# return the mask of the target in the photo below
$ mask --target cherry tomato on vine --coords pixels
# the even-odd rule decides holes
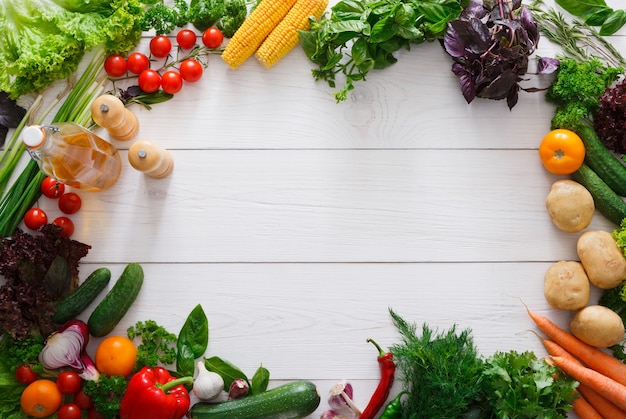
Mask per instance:
[[[118,54],[110,54],[105,60],[104,64],[104,68],[107,74],[112,77],[121,77],[126,73],[127,69],[127,63],[124,57]]]
[[[180,74],[175,71],[169,70],[164,73],[161,79],[161,87],[165,92],[170,94],[174,94],[178,92],[182,89],[183,85],[183,80]]]
[[[70,218],[62,216],[55,218],[52,222],[52,224],[57,226],[61,228],[60,235],[62,236],[71,237],[74,232],[75,228],[74,224]]]
[[[150,64],[149,58],[144,54],[140,52],[133,52],[128,56],[127,61],[127,68],[131,73],[135,74],[139,74],[145,69],[149,68]]]
[[[29,365],[20,365],[16,370],[16,378],[20,383],[25,384],[29,384],[36,380],[38,376],[34,373]]]
[[[204,45],[208,48],[213,49],[220,47],[224,39],[223,33],[218,28],[214,27],[210,27],[204,31],[202,37],[202,41]]]
[[[35,207],[28,210],[25,214],[23,219],[25,224],[29,229],[33,230],[37,230],[48,222],[47,214],[43,210]]]
[[[81,409],[86,410],[92,409],[93,405],[93,401],[92,397],[86,394],[82,388],[81,390],[74,394],[73,402]]]
[[[58,419],[81,419],[82,413],[79,407],[75,404],[72,403],[68,403],[61,406],[57,412]]]
[[[203,65],[198,61],[194,59],[186,59],[180,64],[179,69],[180,74],[183,80],[189,82],[193,82],[198,81],[202,77],[203,71]]]
[[[570,174],[576,171],[583,163],[585,156],[585,149],[584,144],[581,139],[575,132],[565,129],[555,129],[547,134],[542,140],[539,147],[539,152],[541,160],[545,168],[550,172],[554,174]]]
[[[41,182],[41,190],[44,196],[51,198],[58,198],[65,193],[65,186],[64,184],[49,176],[48,176]]]
[[[149,46],[151,52],[153,56],[160,58],[166,57],[170,53],[172,46],[171,42],[167,36],[161,35],[157,35],[151,39]]]
[[[176,34],[176,39],[178,46],[184,49],[191,49],[196,45],[197,37],[195,32],[189,29],[182,29]]]
[[[64,394],[75,394],[81,389],[82,385],[82,378],[76,372],[70,371],[62,371],[58,376],[56,380],[57,387],[58,387],[60,392]]]
[[[151,93],[155,92],[160,88],[161,82],[161,76],[156,70],[148,68],[142,71],[139,75],[138,80],[138,84],[141,89],[142,90],[147,93]]]
[[[63,213],[68,214],[73,214],[77,212],[81,208],[82,202],[81,198],[75,193],[71,192],[66,193],[59,198],[59,202],[58,204],[59,208]]]

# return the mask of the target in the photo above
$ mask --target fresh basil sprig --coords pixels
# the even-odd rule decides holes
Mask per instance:
[[[190,313],[182,327],[177,340],[177,348],[176,371],[183,376],[193,376],[195,368],[195,360],[204,355],[208,345],[209,331],[208,320],[202,307],[199,303]]]
[[[602,36],[608,36],[614,34],[626,24],[626,10],[614,9],[608,6],[604,0],[555,0],[558,5],[574,16],[584,19],[585,24],[596,27],[600,27],[599,34]]]

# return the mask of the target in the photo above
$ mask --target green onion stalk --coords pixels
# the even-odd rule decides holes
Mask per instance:
[[[0,237],[7,237],[13,234],[26,212],[41,196],[40,184],[46,176],[40,169],[36,161],[31,158],[23,170],[17,177],[4,196],[2,196],[9,183],[10,177],[26,149],[20,138],[22,130],[25,126],[32,124],[41,124],[56,105],[67,95],[51,122],[73,122],[89,128],[93,123],[90,110],[91,104],[95,98],[103,93],[108,79],[103,71],[103,66],[105,55],[104,50],[98,50],[94,55],[78,80],[73,85],[72,80],[68,80],[68,88],[59,94],[52,103],[36,119],[34,115],[43,102],[43,96],[39,95],[30,107],[22,120],[11,136],[5,148],[0,155],[0,213]]]

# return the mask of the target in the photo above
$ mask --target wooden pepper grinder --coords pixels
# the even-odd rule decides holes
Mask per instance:
[[[120,141],[127,141],[135,137],[139,130],[139,121],[135,114],[126,108],[121,100],[116,96],[109,94],[103,94],[95,99],[91,107],[91,112],[92,118],[96,124],[106,129],[112,137]]]
[[[163,178],[167,176],[173,171],[174,165],[173,157],[169,151],[159,147],[147,140],[138,140],[132,144],[129,150],[128,157],[130,163],[133,168],[144,173],[148,176],[155,178]]]

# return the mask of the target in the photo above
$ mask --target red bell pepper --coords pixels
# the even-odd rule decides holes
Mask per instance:
[[[165,368],[159,367],[142,367],[130,380],[121,402],[120,411],[121,419],[182,419],[188,411],[190,406],[190,398],[184,384],[189,384],[193,382],[193,377],[173,378]]]

